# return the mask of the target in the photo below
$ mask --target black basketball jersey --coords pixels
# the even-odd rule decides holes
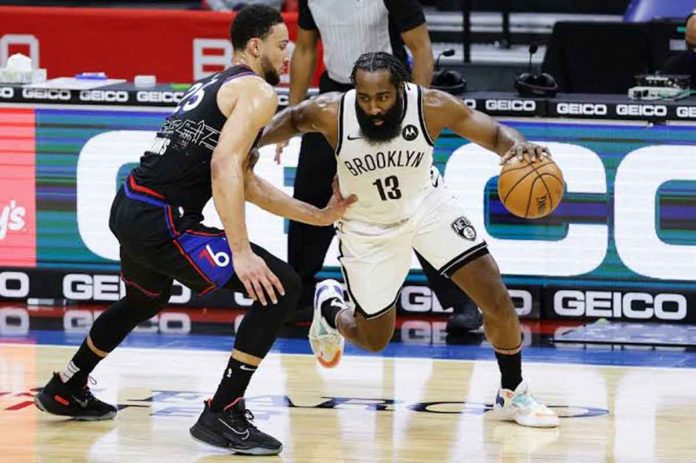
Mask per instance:
[[[162,195],[169,204],[183,207],[186,213],[200,213],[212,195],[210,165],[212,153],[218,142],[219,136],[226,119],[219,109],[217,103],[217,92],[223,84],[237,77],[255,75],[251,69],[243,65],[235,65],[224,71],[200,80],[189,88],[172,114],[168,117],[159,131],[153,144],[140,159],[140,165],[133,170],[132,174],[137,184],[144,186]],[[259,141],[258,133],[254,145]]]

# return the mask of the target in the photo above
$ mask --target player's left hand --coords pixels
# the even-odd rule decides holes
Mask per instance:
[[[282,154],[284,150],[288,145],[290,140],[286,140],[286,141],[278,143],[275,146],[275,153],[274,160],[278,165],[281,164]]]
[[[321,209],[321,223],[318,225],[330,225],[339,220],[345,213],[348,208],[358,200],[357,196],[353,194],[346,198],[342,196],[340,191],[337,177],[334,177],[332,184],[332,189],[333,193],[325,208]]]
[[[551,158],[551,154],[548,147],[528,142],[518,143],[510,148],[500,160],[499,164],[504,165],[513,158],[517,158],[520,162],[524,159],[530,162],[535,162],[545,157]]]

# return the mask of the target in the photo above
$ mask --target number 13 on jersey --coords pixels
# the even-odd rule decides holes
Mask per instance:
[[[400,199],[402,196],[401,190],[399,189],[399,185],[398,176],[392,175],[382,179],[378,179],[371,184],[375,185],[379,193],[380,197],[383,201]]]

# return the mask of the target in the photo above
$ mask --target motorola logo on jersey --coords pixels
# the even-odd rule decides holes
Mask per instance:
[[[405,140],[410,141],[411,141],[417,138],[419,133],[418,129],[417,129],[414,125],[410,124],[406,126],[405,126],[402,131],[402,136]]]

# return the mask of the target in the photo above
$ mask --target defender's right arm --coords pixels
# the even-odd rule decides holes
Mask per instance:
[[[250,296],[266,305],[266,293],[273,303],[277,302],[276,293],[285,294],[282,285],[263,260],[252,251],[248,236],[245,218],[245,184],[244,167],[256,135],[273,115],[277,105],[277,96],[272,87],[258,77],[254,76],[236,79],[222,86],[217,95],[218,107],[228,118],[221,131],[218,143],[213,152],[210,166],[213,198],[215,206],[222,222],[234,261],[235,271]]]

